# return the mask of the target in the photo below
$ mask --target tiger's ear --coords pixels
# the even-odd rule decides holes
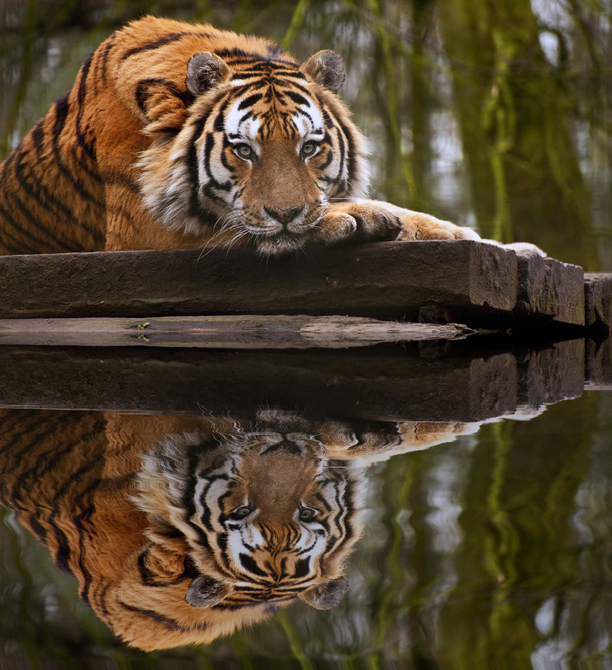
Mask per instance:
[[[185,84],[190,93],[197,96],[223,83],[229,76],[231,71],[228,65],[218,56],[210,52],[200,52],[192,56],[188,63]]]
[[[300,69],[312,78],[314,82],[335,93],[340,89],[345,79],[345,70],[342,57],[337,53],[331,50],[322,50],[313,55]]]
[[[203,608],[208,608],[219,603],[233,592],[233,588],[229,585],[204,575],[200,575],[191,581],[185,597],[186,602],[194,607]]]
[[[328,610],[337,606],[348,587],[348,582],[342,577],[326,582],[304,592],[299,596],[302,600],[314,608],[321,610]]]

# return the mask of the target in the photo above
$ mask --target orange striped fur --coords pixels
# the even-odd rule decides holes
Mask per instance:
[[[336,93],[344,78],[342,59],[331,51],[319,52],[303,65],[268,40],[217,30],[210,26],[149,17],[132,23],[110,36],[84,63],[70,92],[53,104],[48,112],[0,167],[0,253],[50,253],[76,251],[179,248],[246,244],[265,256],[298,250],[309,242],[333,244],[346,240],[411,239],[478,237],[469,230],[381,202],[364,200],[368,178],[364,140]]]

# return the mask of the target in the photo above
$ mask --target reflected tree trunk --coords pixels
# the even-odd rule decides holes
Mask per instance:
[[[439,0],[438,6],[441,31],[453,78],[455,102],[459,117],[464,151],[470,178],[473,204],[482,233],[505,242],[516,240],[533,242],[546,250],[549,255],[597,270],[597,259],[590,214],[590,196],[583,179],[569,121],[571,104],[562,81],[546,60],[538,40],[538,25],[529,0],[516,0],[510,3],[493,0]]]

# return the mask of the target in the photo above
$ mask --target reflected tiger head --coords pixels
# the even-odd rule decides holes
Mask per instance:
[[[330,466],[320,441],[310,434],[267,431],[221,437],[215,443],[200,433],[167,438],[148,456],[137,478],[138,494],[133,501],[153,522],[147,534],[152,544],[140,558],[146,580],[153,583],[158,577],[156,569],[160,549],[177,541],[177,532],[189,550],[188,572],[194,576],[184,597],[191,606],[233,608],[259,603],[283,604],[297,597],[320,609],[328,609],[338,603],[347,583],[341,576],[343,561],[361,532],[363,481],[359,470],[336,464]]]
[[[49,412],[32,412],[31,424],[19,421],[0,452],[0,499],[49,549],[58,567],[76,576],[82,598],[126,642],[147,651],[191,644],[206,644],[241,627],[262,621],[280,608],[300,599],[316,609],[336,607],[348,585],[343,575],[346,559],[361,535],[364,523],[367,467],[397,454],[429,447],[475,429],[476,425],[456,424],[311,421],[291,412],[261,411],[255,423],[216,418],[79,413],[56,416]],[[31,430],[41,439],[31,440]]]
[[[348,585],[343,575],[344,562],[361,534],[363,526],[365,483],[363,464],[330,459],[320,434],[305,431],[305,423],[288,415],[274,413],[274,426],[269,417],[258,425],[221,434],[194,432],[166,436],[143,459],[142,467],[137,474],[132,502],[147,518],[144,546],[126,560],[124,575],[106,594],[107,621],[121,637],[145,649],[203,641],[264,618],[298,598],[314,608],[327,610],[338,605]]]

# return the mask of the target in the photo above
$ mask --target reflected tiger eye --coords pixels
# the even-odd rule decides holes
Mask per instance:
[[[301,508],[299,515],[299,520],[305,522],[313,521],[317,514],[317,510],[310,508]]]
[[[229,516],[230,519],[235,520],[241,520],[247,517],[253,510],[252,506],[247,505],[243,505],[235,509]]]

